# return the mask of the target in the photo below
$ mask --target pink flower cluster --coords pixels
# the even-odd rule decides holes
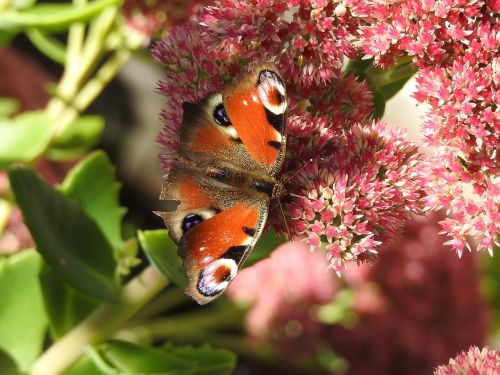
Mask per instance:
[[[290,100],[286,159],[282,177],[289,193],[284,202],[293,236],[305,236],[310,248],[325,247],[332,268],[339,273],[347,261],[364,261],[372,259],[382,244],[396,238],[411,212],[420,213],[423,202],[422,181],[414,172],[420,158],[415,145],[407,141],[405,133],[390,129],[383,123],[372,123],[373,96],[365,82],[358,81],[355,75],[342,76],[340,70],[345,56],[354,57],[353,43],[358,25],[340,2],[263,0],[216,1],[213,6],[201,9],[195,22],[174,28],[153,48],[153,56],[166,67],[166,77],[160,82],[159,91],[169,99],[162,115],[165,125],[157,140],[165,149],[161,156],[163,167],[167,170],[177,158],[179,128],[182,118],[182,102],[197,102],[210,91],[218,90],[240,73],[251,70],[254,65],[263,60],[275,61],[286,79]],[[271,224],[284,232],[286,223],[278,216],[279,208],[271,211]]]
[[[440,366],[434,370],[434,375],[494,375],[500,373],[500,351],[485,347],[481,349],[473,345],[469,350],[461,353],[457,357],[449,359],[449,364]]]
[[[290,218],[289,226],[293,233],[305,235],[310,248],[324,247],[331,266],[337,273],[341,272],[348,261],[364,261],[373,259],[381,246],[397,238],[408,218],[409,211],[419,213],[422,205],[423,190],[417,168],[420,158],[416,146],[406,140],[406,133],[398,129],[390,129],[382,121],[371,124],[354,125],[341,137],[329,137],[329,142],[337,142],[330,145],[328,152],[306,164],[290,181],[289,190],[291,199],[285,202],[286,211]],[[294,122],[291,122],[290,132],[292,140],[295,131]],[[304,160],[300,154],[296,160]],[[306,153],[311,152],[309,148],[304,148]],[[313,146],[315,150],[322,147]]]
[[[222,0],[209,7],[199,16],[208,36],[208,48],[216,50],[221,56],[229,56],[239,59],[245,63],[256,60],[272,60],[279,66],[284,76],[299,89],[330,82],[334,78],[339,78],[344,57],[355,58],[356,51],[352,43],[357,34],[358,23],[356,19],[350,16],[340,1],[309,0]],[[296,96],[301,96],[297,91]]]
[[[304,362],[318,361],[321,354],[329,350],[348,361],[347,374],[426,374],[464,348],[483,344],[489,327],[488,306],[480,291],[478,274],[472,254],[467,254],[460,261],[443,246],[444,236],[439,234],[440,228],[438,222],[443,216],[434,214],[427,218],[417,216],[406,226],[403,239],[381,252],[378,262],[374,266],[348,267],[342,280],[323,274],[317,254],[309,254],[301,243],[281,247],[269,258],[241,271],[228,290],[232,299],[251,304],[246,320],[248,334],[258,342],[270,342],[287,358],[287,362],[299,366]]]
[[[413,63],[418,67],[416,99],[420,102],[428,104],[429,110],[423,124],[423,132],[426,144],[435,147],[435,152],[427,163],[423,165],[421,173],[426,179],[428,198],[425,206],[430,209],[447,208],[453,216],[443,222],[443,228],[452,238],[449,242],[460,255],[472,239],[475,247],[488,249],[491,253],[500,231],[500,166],[498,153],[500,142],[500,15],[498,1],[462,0],[417,0],[384,2],[354,0],[346,4],[351,12],[364,19],[365,24],[361,28],[360,44],[366,58],[374,58],[375,63],[385,67],[390,65],[404,52],[413,58]]]

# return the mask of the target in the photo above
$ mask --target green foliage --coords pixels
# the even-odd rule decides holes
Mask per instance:
[[[81,116],[72,124],[58,137],[54,141],[48,150],[46,155],[49,159],[56,160],[73,160],[81,156],[98,142],[104,128],[104,119],[100,116]]]
[[[13,114],[17,111],[19,107],[19,103],[15,99],[9,98],[0,98],[0,119],[3,119]]]
[[[124,243],[121,236],[121,223],[125,210],[119,206],[118,196],[120,187],[115,178],[114,168],[107,156],[100,150],[89,155],[70,171],[60,189],[67,197],[72,199],[84,213],[94,221],[107,239],[108,243],[114,247],[114,257],[118,262],[119,270],[115,269],[115,273],[127,274],[130,267],[136,265],[137,243],[134,238]],[[99,301],[85,294],[69,285],[52,269],[45,267],[41,275],[45,303],[50,322],[53,337],[60,337],[66,333],[98,306]]]
[[[39,354],[42,349],[47,323],[47,318],[44,312],[41,291],[38,281],[38,277],[41,261],[39,254],[33,250],[26,250],[20,253],[7,257],[0,257],[0,294],[2,298],[0,313],[0,346],[16,363],[21,370],[26,370]],[[15,373],[7,357],[4,353],[0,358],[0,374]]]
[[[46,148],[51,138],[52,132],[51,123],[45,111],[38,111],[36,112],[27,112],[19,115],[12,119],[0,119],[0,138],[3,142],[0,142],[0,168],[8,168],[11,164],[23,162],[29,163],[41,154]]]
[[[97,0],[78,6],[69,3],[61,4],[55,3],[51,4],[47,3],[32,6],[26,9],[10,9],[0,12],[0,30],[15,31],[30,28],[37,28],[42,30],[59,31],[65,30],[75,22],[85,22],[94,17],[108,7],[118,4],[121,0]]]
[[[197,348],[184,346],[179,347],[168,345],[158,349],[121,341],[114,340],[98,345],[92,355],[95,364],[103,373],[108,374],[112,373],[141,374],[170,375],[219,375],[230,374],[235,365],[236,359],[234,353],[221,349],[216,349],[206,346]]]
[[[0,373],[3,375],[16,375],[20,374],[19,370],[17,368],[16,364],[12,358],[5,352],[1,350],[0,351]]]
[[[112,249],[105,236],[98,226],[75,201],[65,196],[44,181],[32,170],[25,168],[12,169],[9,174],[11,185],[18,203],[24,215],[26,223],[37,245],[38,249],[53,270],[57,272],[68,282],[78,289],[96,297],[108,300],[114,299],[117,291],[117,286],[114,280],[115,264]]]
[[[45,308],[53,338],[59,338],[68,332],[98,306],[100,301],[82,293],[78,290],[72,287],[57,273],[51,270],[48,266],[44,266],[40,274],[40,281],[42,288]]]
[[[188,282],[181,260],[177,253],[177,246],[170,238],[166,230],[152,230],[148,231],[138,231],[138,237],[139,241],[145,253],[152,264],[156,266],[160,273],[182,288],[185,288]]]
[[[362,60],[359,58],[348,63],[345,74],[354,73],[361,79],[367,81],[374,95],[374,103],[375,109],[374,118],[378,119],[383,116],[385,109],[385,103],[395,95],[417,71],[415,67],[411,65],[411,58],[404,56],[399,59],[394,66],[384,69],[373,66],[373,60]]]
[[[114,248],[122,246],[123,241],[121,235],[121,223],[126,210],[119,206],[119,193],[120,185],[115,178],[115,169],[109,159],[103,151],[96,151],[88,156],[70,171],[61,186],[61,189],[65,195],[75,201],[82,211],[90,217],[97,224],[109,243]]]

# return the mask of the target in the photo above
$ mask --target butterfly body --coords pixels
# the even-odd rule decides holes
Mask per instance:
[[[157,213],[163,218],[172,239],[177,243],[189,280],[186,293],[202,304],[212,301],[224,291],[236,274],[263,231],[267,218],[271,199],[283,194],[283,188],[277,177],[283,162],[286,144],[286,101],[284,84],[273,64],[261,64],[250,74],[229,86],[222,93],[212,93],[197,104],[185,103],[183,121],[180,131],[180,155],[187,159],[186,163],[175,164],[164,180],[160,199],[176,202],[176,210]]]

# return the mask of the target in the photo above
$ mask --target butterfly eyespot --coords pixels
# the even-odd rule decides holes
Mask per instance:
[[[202,216],[201,216],[197,214],[189,214],[183,219],[182,226],[182,230],[184,233],[195,226],[196,225],[202,222],[203,220]]]
[[[213,114],[215,122],[219,125],[223,126],[227,126],[231,125],[231,122],[229,118],[223,105],[224,104],[219,104],[215,109]]]
[[[236,276],[237,270],[237,265],[235,261],[230,259],[220,259],[212,263],[201,272],[200,273],[197,285],[198,290],[203,296],[212,297],[218,295],[226,289],[232,279]]]

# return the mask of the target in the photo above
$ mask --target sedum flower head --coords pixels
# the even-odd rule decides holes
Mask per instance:
[[[350,11],[363,19],[364,23],[360,30],[360,43],[366,58],[373,58],[376,63],[382,66],[390,66],[400,54],[407,54],[419,69],[416,79],[417,87],[414,97],[429,108],[422,127],[425,143],[435,150],[421,170],[422,177],[426,180],[427,194],[426,205],[428,209],[446,208],[451,216],[442,222],[443,230],[452,238],[449,242],[460,255],[465,248],[487,249],[491,254],[500,232],[500,202],[498,196],[500,176],[500,166],[498,152],[500,145],[500,17],[497,1],[461,0],[392,1],[388,2],[351,0],[348,4]]]
[[[306,240],[311,249],[322,247],[326,250],[330,265],[336,272],[340,272],[348,261],[363,261],[373,259],[382,245],[398,237],[411,212],[420,213],[422,204],[422,186],[417,167],[420,159],[416,146],[407,140],[404,131],[391,129],[381,121],[365,125],[355,125],[348,129],[344,136],[336,137],[326,137],[326,147],[321,140],[321,132],[317,136],[320,140],[311,149],[316,150],[327,149],[320,158],[311,159],[289,182],[290,199],[284,204],[289,217],[289,225],[292,235],[306,236]],[[303,153],[295,153],[293,147],[288,162],[298,166],[305,159]],[[305,148],[306,156],[310,152],[310,148]],[[291,127],[290,134],[295,133],[295,128]],[[275,218],[279,228],[279,218]]]
[[[349,15],[339,1],[311,0],[222,0],[207,8],[199,16],[205,27],[210,47],[220,51],[224,54],[231,54],[244,61],[259,60],[273,60],[279,65],[283,75],[292,82],[300,86],[311,86],[330,82],[334,78],[339,77],[344,57],[354,58],[356,53],[352,42],[357,32],[357,20]]]
[[[485,347],[481,350],[476,346],[471,346],[468,351],[464,351],[454,358],[451,358],[448,365],[443,365],[436,368],[433,375],[494,375],[500,373],[500,351]]]

